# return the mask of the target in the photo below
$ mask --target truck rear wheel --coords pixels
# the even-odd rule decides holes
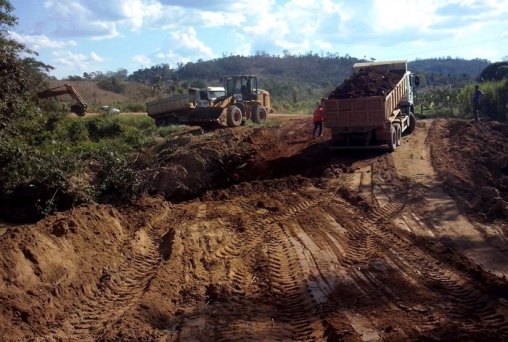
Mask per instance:
[[[160,118],[155,118],[155,124],[158,128],[159,127],[164,125],[164,119]]]
[[[388,150],[391,152],[395,151],[395,150],[397,146],[396,140],[397,142],[397,131],[394,125],[391,125],[390,128],[389,140],[387,142],[388,146]]]
[[[230,106],[227,111],[227,117],[226,119],[228,128],[229,127],[236,127],[241,125],[242,121],[242,113],[240,109],[238,107],[234,106]]]
[[[401,145],[401,141],[402,129],[400,124],[397,123],[393,125],[395,127],[396,133],[396,142],[395,140],[396,146],[400,146]]]
[[[254,122],[258,123],[262,123],[266,121],[267,116],[267,112],[265,108],[263,107],[254,107],[252,112],[251,119]]]

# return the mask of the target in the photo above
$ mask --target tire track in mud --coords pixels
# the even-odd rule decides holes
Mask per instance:
[[[345,287],[361,295],[366,292],[365,286],[351,276],[343,266],[364,260],[368,257],[372,246],[370,238],[364,235],[360,229],[346,229],[329,216],[330,224],[341,234],[334,234],[334,229],[328,230],[312,227],[312,230],[307,230],[293,219],[302,211],[311,208],[319,213],[321,207],[334,200],[338,189],[345,184],[341,182],[337,187],[321,189],[318,199],[301,201],[286,212],[274,219],[275,224],[270,231],[275,233],[269,244],[269,253],[271,257],[270,272],[274,290],[293,300],[288,302],[281,298],[278,304],[281,308],[281,316],[283,320],[295,320],[299,323],[294,331],[294,340],[307,340],[338,339],[342,330],[349,331],[348,327],[337,330],[327,319],[324,313],[335,310],[329,307],[329,298],[338,288]],[[348,316],[349,312],[343,311],[339,313],[339,321],[350,321],[359,335],[363,336],[368,335],[375,338],[377,334],[371,329],[370,323],[359,314]]]
[[[275,338],[304,341],[321,340],[325,334],[324,327],[318,315],[315,297],[319,297],[322,290],[314,288],[314,284],[309,284],[308,279],[310,273],[308,263],[300,258],[298,242],[293,238],[288,238],[284,224],[303,211],[316,206],[323,202],[332,197],[307,200],[303,199],[283,212],[273,216],[268,210],[257,210],[253,212],[249,202],[241,199],[239,203],[249,214],[243,216],[244,225],[249,228],[239,240],[242,246],[233,253],[228,252],[232,247],[219,249],[227,253],[214,256],[223,258],[246,257],[254,248],[262,249],[268,261],[268,274],[275,301],[258,305],[253,307],[251,298],[245,298],[240,289],[254,282],[254,278],[248,279],[243,272],[230,271],[234,289],[233,293],[237,295],[232,302],[223,304],[221,317],[230,319],[214,320],[217,341],[242,340],[252,340],[251,329],[244,322],[234,318],[243,317],[256,317],[256,324],[264,327],[264,334],[271,339]]]
[[[153,227],[159,227],[167,217],[171,208],[165,205],[160,213],[137,232],[144,245],[137,251],[132,250],[121,265],[115,271],[105,273],[100,277],[99,291],[92,297],[85,296],[80,307],[74,308],[72,313],[59,329],[55,329],[52,337],[58,339],[63,332],[63,336],[72,340],[99,340],[105,336],[114,324],[120,320],[127,312],[135,307],[141,297],[148,289],[152,280],[156,275],[160,266],[171,252],[171,247],[165,244],[171,244],[172,232],[167,232],[160,236]]]
[[[275,336],[287,336],[287,333],[280,332],[279,326],[274,324],[273,318],[276,314],[276,310],[271,303],[266,304],[254,293],[246,293],[251,289],[255,289],[257,279],[241,266],[254,250],[258,252],[263,247],[264,232],[267,222],[266,215],[269,211],[263,212],[256,211],[253,215],[244,214],[240,217],[232,213],[229,224],[233,224],[234,234],[226,233],[229,236],[217,245],[204,245],[202,251],[210,263],[220,261],[225,263],[227,284],[210,283],[207,292],[207,306],[205,310],[200,310],[196,317],[200,317],[208,326],[214,341],[249,340],[256,340],[252,333],[270,337]],[[202,228],[214,231],[214,223],[208,223],[212,218],[208,218],[206,207],[217,207],[213,202],[208,202],[199,206],[195,225],[191,225],[191,231],[200,237]],[[249,208],[245,213],[252,213],[252,208],[245,198],[239,197],[226,202],[229,207]],[[182,320],[180,330],[182,331],[190,329]],[[256,329],[249,323],[255,323]],[[219,215],[222,219],[227,216]],[[253,305],[258,301],[260,305]],[[225,222],[218,221],[219,225]],[[228,294],[225,297],[223,291]],[[223,232],[222,228],[217,231]]]
[[[263,333],[269,336],[277,336],[281,334],[273,323],[274,309],[266,306],[256,306],[251,303],[253,299],[246,296],[245,290],[256,281],[255,276],[249,276],[242,268],[236,267],[231,261],[248,257],[252,251],[263,244],[263,231],[266,227],[266,218],[255,220],[250,215],[243,215],[241,224],[249,229],[242,229],[240,235],[235,235],[225,244],[220,245],[217,249],[207,255],[211,258],[230,262],[228,277],[232,284],[230,300],[224,302],[220,302],[218,307],[215,307],[216,313],[208,316],[209,322],[213,325],[214,341],[225,341],[240,340],[245,341],[254,340],[251,335],[253,331],[249,323],[256,319],[256,326],[263,328]],[[240,207],[250,206],[244,198],[237,200]],[[261,212],[262,217],[268,212]]]
[[[445,268],[440,262],[424,251],[418,248],[403,234],[398,233],[393,223],[409,212],[422,196],[421,189],[417,189],[415,197],[401,196],[406,202],[398,202],[394,194],[387,196],[381,186],[366,184],[362,171],[362,177],[354,177],[354,182],[347,187],[354,189],[373,199],[372,203],[377,203],[376,207],[368,212],[360,214],[361,219],[352,224],[343,218],[349,215],[334,215],[335,206],[329,203],[323,210],[329,215],[330,226],[337,225],[333,230],[328,227],[313,227],[306,229],[314,242],[325,249],[330,247],[342,266],[347,269],[346,276],[340,276],[336,289],[349,294],[356,289],[356,298],[374,296],[393,310],[401,311],[405,308],[399,305],[405,299],[399,297],[401,283],[418,288],[424,287],[434,293],[439,289],[438,293],[448,299],[449,304],[444,310],[452,322],[457,319],[470,331],[479,333],[494,329],[505,339],[507,331],[506,311],[499,307],[499,303],[489,298],[466,276]],[[339,312],[348,319],[359,335],[376,340],[381,338],[375,332],[381,328],[369,314],[365,317],[359,316],[356,310],[350,311],[347,304],[342,303]],[[370,266],[365,269],[362,264],[373,263],[386,271],[399,273],[401,280],[395,289],[391,287],[392,282],[383,278],[383,272],[372,271]],[[341,331],[345,329],[342,323],[335,327],[333,320],[326,319],[328,336],[341,336]],[[399,331],[399,336],[403,337],[412,332]],[[367,322],[367,326],[357,327],[358,322]],[[421,331],[415,321],[415,330]]]
[[[404,275],[411,278],[413,284],[422,284],[432,291],[438,290],[450,302],[444,309],[453,321],[461,321],[468,332],[479,333],[493,329],[497,331],[500,337],[508,338],[508,326],[507,311],[501,308],[496,300],[490,298],[481,291],[472,279],[453,270],[446,268],[442,263],[410,241],[408,237],[397,233],[394,220],[410,210],[417,200],[405,197],[406,203],[401,203],[393,199],[385,205],[372,211],[367,218],[365,227],[376,236],[379,246],[387,251],[386,255],[390,265],[394,266]],[[375,198],[375,193],[370,194]]]

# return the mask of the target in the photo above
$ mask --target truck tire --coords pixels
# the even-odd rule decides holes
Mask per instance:
[[[228,128],[229,127],[237,127],[241,125],[242,121],[242,113],[240,109],[238,107],[234,106],[230,106],[227,111],[227,117],[226,119]]]
[[[413,113],[411,112],[409,112],[409,119],[408,134],[411,134],[416,128],[416,119]]]
[[[400,146],[401,145],[401,141],[402,129],[400,124],[397,123],[392,125],[395,127],[396,133],[396,146]]]
[[[266,121],[267,116],[267,112],[265,108],[263,107],[254,107],[252,111],[251,118],[252,121],[256,123],[262,123]]]
[[[388,141],[387,141],[389,153],[390,152],[396,151],[395,150],[397,146],[396,142],[397,138],[397,131],[394,125],[392,124],[390,127],[390,132]]]

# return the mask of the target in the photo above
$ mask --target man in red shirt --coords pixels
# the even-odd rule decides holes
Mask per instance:
[[[318,103],[316,108],[313,114],[314,129],[313,130],[313,137],[315,140],[318,135],[317,134],[319,131],[319,136],[323,136],[322,131],[323,127],[324,115],[324,110],[321,103]]]

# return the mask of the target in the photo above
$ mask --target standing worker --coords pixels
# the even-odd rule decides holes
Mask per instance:
[[[323,127],[324,115],[324,110],[322,106],[322,103],[317,103],[317,107],[314,111],[313,116],[314,127],[313,132],[313,137],[315,140],[318,135],[317,134],[319,131],[319,136],[323,136],[322,131]]]
[[[479,108],[480,98],[485,95],[483,91],[480,90],[478,85],[475,85],[475,88],[473,92],[472,100],[473,112],[475,120],[475,121],[479,121]]]

